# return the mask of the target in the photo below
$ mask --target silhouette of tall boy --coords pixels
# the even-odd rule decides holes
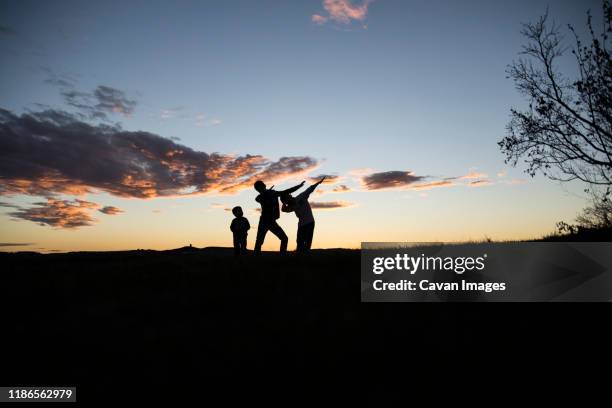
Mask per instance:
[[[303,182],[291,188],[282,191],[278,191],[271,189],[267,189],[265,184],[260,180],[254,183],[254,187],[259,193],[255,200],[261,204],[261,212],[254,251],[257,254],[259,254],[267,232],[270,231],[280,239],[280,253],[286,252],[288,242],[288,238],[284,231],[278,224],[276,220],[280,217],[280,213],[278,200],[281,194],[289,194],[297,190],[303,186]]]
[[[246,252],[248,231],[250,227],[249,221],[243,216],[243,212],[241,206],[237,206],[232,209],[232,212],[235,217],[231,222],[230,229],[233,234],[233,239],[234,251],[236,255]]]

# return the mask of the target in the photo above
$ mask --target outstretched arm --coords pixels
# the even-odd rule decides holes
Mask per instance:
[[[324,181],[326,177],[323,177],[323,178],[306,189],[303,193],[304,194],[309,195]]]
[[[301,183],[295,186],[285,190],[278,192],[281,193],[290,194],[302,187],[304,185],[305,181],[302,181]]]

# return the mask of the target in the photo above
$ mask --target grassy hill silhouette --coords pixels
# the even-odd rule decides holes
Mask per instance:
[[[287,381],[294,387],[305,387],[304,378],[335,389],[340,379],[367,391],[364,398],[382,382],[435,373],[440,365],[461,369],[466,365],[490,364],[517,365],[536,356],[540,364],[556,364],[567,343],[579,348],[588,337],[590,350],[602,349],[608,336],[603,335],[604,325],[591,324],[598,316],[579,307],[551,309],[540,305],[442,304],[360,304],[359,250],[334,249],[313,251],[306,255],[265,253],[260,257],[234,257],[230,248],[182,248],[166,251],[82,252],[43,255],[30,253],[0,254],[3,270],[2,316],[4,349],[11,351],[3,359],[2,381],[7,384],[76,384],[83,399],[113,398],[110,389],[140,398],[136,390],[167,390],[175,386],[214,389],[231,389],[263,383],[271,387]],[[397,368],[407,372],[404,376],[388,378]]]

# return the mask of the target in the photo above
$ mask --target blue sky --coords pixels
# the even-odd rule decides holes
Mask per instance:
[[[69,110],[58,87],[44,82],[51,77],[70,79],[78,91],[91,92],[100,84],[118,89],[138,102],[131,116],[112,116],[125,130],[142,130],[180,139],[179,143],[199,151],[232,154],[260,154],[269,158],[307,155],[323,162],[314,173],[338,174],[358,189],[348,175],[356,169],[368,168],[377,171],[403,170],[438,179],[476,172],[486,174],[492,185],[480,188],[457,187],[427,191],[356,192],[330,197],[355,203],[354,208],[318,213],[328,224],[339,223],[342,233],[329,226],[321,234],[320,246],[356,246],[360,240],[448,239],[524,237],[553,230],[556,220],[573,218],[583,205],[580,185],[562,186],[542,178],[531,179],[520,171],[506,166],[496,143],[503,137],[511,106],[525,106],[504,71],[521,48],[520,22],[533,21],[547,9],[547,1],[407,1],[379,0],[369,3],[363,19],[335,22],[320,0],[304,1],[108,1],[0,2],[0,25],[10,29],[0,37],[0,49],[5,58],[0,67],[0,106],[15,113],[40,109],[36,103]],[[103,243],[111,240],[110,224],[132,217],[131,223],[152,225],[141,214],[168,205],[168,199],[138,201],[102,193],[88,197],[127,210],[125,214],[70,234],[63,249],[80,241],[80,234],[104,236]],[[253,207],[251,190],[232,196],[207,196],[175,200],[174,205],[188,207],[186,219],[201,217],[201,227],[220,231],[229,220],[227,214],[209,209],[213,203]],[[557,1],[550,4],[550,15],[558,22],[583,28],[588,7],[598,16],[599,1]],[[2,240],[53,241],[66,232],[21,221],[12,223],[6,215],[1,220],[12,230],[1,235]],[[224,243],[225,235],[212,235],[204,240],[195,229],[191,234],[200,245]],[[357,225],[370,219],[378,221],[356,235]],[[154,223],[170,228],[182,215]],[[521,230],[513,230],[512,218],[526,221]],[[311,21],[314,13],[327,19],[322,25]],[[178,245],[184,236],[178,236],[164,245]],[[11,197],[13,201],[34,201],[33,197]],[[464,216],[472,220],[468,228],[459,220]],[[407,236],[398,231],[416,230],[420,233]],[[285,220],[289,230],[294,220]]]

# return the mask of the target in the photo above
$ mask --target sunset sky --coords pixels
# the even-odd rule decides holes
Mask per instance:
[[[251,223],[248,246],[253,247],[258,215],[253,182],[259,178],[280,189],[323,174],[331,177],[311,198],[316,220],[314,247],[358,247],[361,241],[446,241],[533,238],[553,231],[557,220],[571,221],[586,204],[582,184],[558,184],[542,177],[529,178],[522,169],[505,165],[497,143],[504,135],[511,107],[526,106],[504,71],[522,49],[521,22],[533,21],[546,10],[548,1],[442,1],[390,0],[220,1],[0,1],[0,206],[0,250],[66,251],[71,250],[165,249],[183,246],[231,246],[230,207],[241,205]],[[587,8],[599,17],[600,1],[550,1],[550,16],[563,26],[571,22],[583,36]],[[280,222],[293,244],[298,221],[293,214],[282,214]],[[278,240],[269,233],[264,249],[278,249]],[[571,73],[574,68],[569,61],[560,69]]]

